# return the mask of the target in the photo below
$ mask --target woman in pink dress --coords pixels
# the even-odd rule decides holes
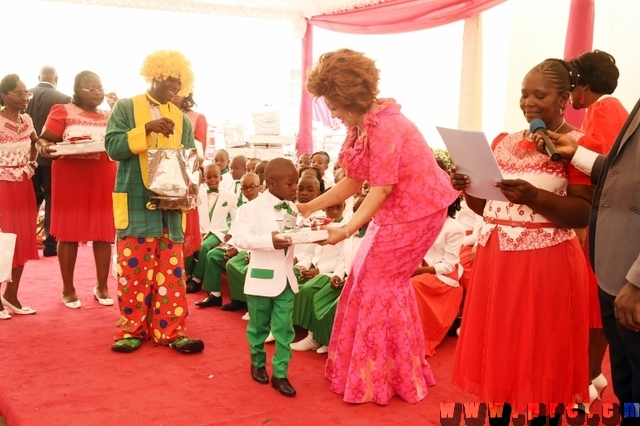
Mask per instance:
[[[345,48],[322,55],[307,77],[307,89],[314,97],[323,97],[333,116],[341,120],[349,130],[338,159],[347,176],[324,194],[308,203],[299,205],[299,210],[304,216],[340,202],[357,193],[366,179],[370,182],[371,188],[360,208],[343,228],[330,227],[327,243],[334,244],[347,238],[373,217],[371,224],[354,260],[337,309],[328,355],[325,376],[331,383],[331,390],[342,395],[345,401],[353,403],[372,402],[385,406],[394,394],[411,403],[417,403],[428,394],[427,387],[435,383],[430,367],[425,358],[424,338],[415,297],[410,278],[443,226],[449,206],[459,193],[453,189],[445,172],[439,168],[431,150],[415,125],[400,112],[400,106],[392,99],[377,99],[379,74],[374,62],[360,53]]]
[[[110,306],[115,303],[109,294],[107,284],[111,262],[111,246],[115,238],[112,198],[117,166],[105,152],[57,157],[53,151],[56,143],[71,140],[76,137],[104,141],[109,112],[98,109],[105,97],[100,78],[94,72],[84,71],[75,76],[73,102],[66,104],[59,104],[52,107],[37,144],[41,153],[45,157],[54,159],[52,166],[52,188],[51,233],[58,240],[58,256],[63,283],[62,300],[66,307],[76,310],[82,306],[73,282],[79,242],[92,241],[96,272],[96,284],[93,290],[94,299],[104,306]]]
[[[8,307],[14,314],[35,314],[35,310],[21,304],[18,298],[18,289],[24,266],[29,259],[38,259],[36,239],[36,213],[35,196],[31,179],[37,166],[35,143],[37,139],[31,118],[26,114],[20,114],[27,106],[32,95],[16,74],[9,74],[0,81],[0,106],[4,107],[0,112],[0,231],[17,234],[17,239],[12,264],[12,281],[7,283],[1,299],[0,312],[0,319],[11,319],[11,314],[1,306]]]
[[[470,286],[465,302],[462,325],[454,362],[453,381],[461,389],[478,395],[481,402],[506,403],[502,419],[490,418],[490,424],[507,424],[512,412],[526,415],[530,403],[545,403],[547,410],[562,403],[567,410],[576,402],[587,403],[589,386],[587,353],[588,331],[587,308],[588,302],[586,261],[574,229],[585,227],[588,221],[593,193],[589,177],[564,160],[555,162],[538,151],[529,130],[498,136],[492,145],[495,158],[505,179],[497,184],[506,200],[486,200],[463,194],[468,206],[485,220],[480,231]],[[551,131],[578,139],[584,136],[563,119],[563,111],[577,82],[577,72],[563,60],[550,59],[542,62],[529,71],[522,82],[520,107],[527,122],[540,118]],[[474,178],[453,172],[452,179],[455,188],[465,190]],[[540,416],[536,424],[544,424],[546,416],[552,417],[551,424],[558,424],[554,413],[532,410],[531,415]]]

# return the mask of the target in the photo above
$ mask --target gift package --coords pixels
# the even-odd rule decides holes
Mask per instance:
[[[335,220],[322,217],[314,217],[304,218],[300,215],[293,215],[287,214],[280,220],[278,220],[280,227],[280,232],[277,236],[284,239],[290,239],[293,244],[297,244],[312,243],[326,240],[329,236],[328,231],[321,228],[333,222]]]

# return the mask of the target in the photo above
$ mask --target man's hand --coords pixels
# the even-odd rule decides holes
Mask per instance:
[[[159,119],[151,121],[145,124],[146,135],[148,135],[151,133],[163,134],[165,137],[169,137],[174,131],[175,123],[169,118],[164,117]]]
[[[614,311],[616,319],[625,327],[633,331],[638,332],[640,331],[640,287],[638,287],[629,282],[628,281],[616,297],[614,303]]]
[[[570,161],[577,150],[578,144],[574,141],[572,137],[567,134],[561,134],[549,131],[547,132],[549,137],[553,142],[558,152],[562,158]],[[539,135],[534,133],[531,136],[537,147],[537,150],[545,155],[548,155],[545,146],[543,138]]]

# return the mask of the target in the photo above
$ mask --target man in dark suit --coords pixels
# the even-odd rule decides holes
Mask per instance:
[[[608,155],[602,156],[577,145],[571,137],[550,133],[561,155],[582,171],[591,175],[592,182],[596,187],[589,227],[591,258],[599,285],[599,295],[603,325],[609,345],[611,368],[614,391],[621,404],[640,403],[640,171],[640,99],[625,123]],[[623,425],[638,419],[623,419]]]
[[[33,93],[33,97],[28,106],[26,112],[32,118],[36,134],[39,136],[52,106],[56,104],[65,104],[70,102],[71,98],[56,89],[58,78],[57,73],[55,68],[51,66],[43,66],[38,77],[39,84],[29,91]],[[46,237],[43,243],[43,256],[57,256],[57,243],[54,237],[49,234],[51,199],[51,160],[38,155],[38,167],[32,179],[36,196],[36,203],[39,210],[43,200],[45,201],[45,209],[44,226]]]

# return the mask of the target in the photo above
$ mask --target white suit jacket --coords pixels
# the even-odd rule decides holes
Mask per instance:
[[[220,188],[228,191],[233,193],[234,192],[235,182],[230,172],[228,172],[224,174],[223,173],[222,178],[220,184]]]
[[[198,213],[200,225],[200,233],[205,234],[212,233],[218,237],[222,242],[225,236],[224,232],[228,231],[227,219],[229,214],[234,219],[237,209],[237,201],[234,194],[223,189],[219,189],[218,197],[211,219],[209,219],[209,212],[214,206],[207,193],[207,189],[206,185],[201,185],[199,191],[199,196],[203,203],[198,208]]]
[[[287,251],[274,249],[272,241],[272,231],[280,231],[278,220],[284,213],[277,210],[273,206],[283,201],[272,195],[268,190],[261,194],[255,199],[239,208],[233,228],[234,232],[233,241],[237,249],[251,250],[251,256],[245,281],[245,294],[257,296],[274,297],[282,293],[285,289],[288,281],[294,294],[298,292],[297,280],[293,271],[294,250],[292,245]],[[288,202],[293,211],[297,211],[294,202]]]

